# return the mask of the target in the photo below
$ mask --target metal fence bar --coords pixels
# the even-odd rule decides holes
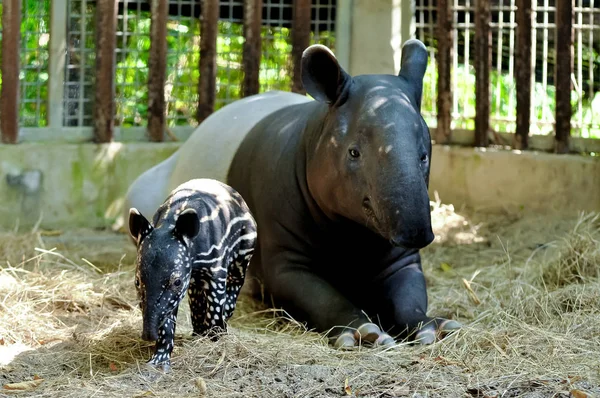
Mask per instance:
[[[479,147],[487,147],[489,142],[488,135],[490,124],[490,80],[491,58],[491,33],[490,24],[491,18],[490,3],[486,0],[477,0],[475,16],[476,23],[475,32],[475,52],[474,56],[475,68],[476,113],[475,120],[475,145]]]
[[[168,2],[163,0],[151,0],[151,9],[150,42],[148,65],[148,124],[147,128],[150,141],[157,142],[163,141],[166,124],[165,103],[166,60],[167,48],[167,28]]]
[[[516,99],[517,103],[516,122],[516,130],[513,146],[517,149],[527,149],[531,118],[531,96],[533,69],[532,58],[532,0],[517,0],[517,47],[519,50],[515,52],[516,78]]]
[[[293,6],[292,39],[292,58],[293,66],[291,91],[298,93],[305,94],[306,92],[303,86],[301,76],[301,60],[303,51],[309,46],[310,42],[311,4],[311,0],[295,0]]]
[[[3,3],[2,28],[2,63],[1,67],[2,77],[2,90],[0,96],[0,126],[2,141],[3,143],[16,144],[18,139],[19,123],[19,94],[20,52],[19,54],[21,34],[20,30],[21,22],[21,0],[5,0]]]
[[[217,42],[219,11],[219,0],[202,0],[201,27],[200,56],[199,65],[200,75],[198,89],[199,97],[199,101],[197,113],[197,119],[199,123],[208,117],[214,111],[216,88],[216,72]]]
[[[451,88],[451,67],[453,56],[453,48],[452,21],[453,20],[449,0],[438,0],[437,4],[438,24],[437,32],[438,48],[437,65],[438,69],[437,118],[437,124],[435,141],[439,144],[445,144],[450,140],[452,115],[451,110],[453,102],[453,96]]]
[[[242,85],[242,97],[253,95],[259,93],[259,74],[261,58],[261,37],[262,7],[262,0],[244,0],[244,15],[243,32],[245,40],[243,47],[242,58],[242,66],[244,73],[244,79]]]
[[[114,116],[115,104],[114,100],[115,90],[114,74],[115,70],[116,26],[117,10],[117,4],[118,0],[98,0],[96,8],[97,27],[96,38],[96,89],[94,113],[94,141],[100,143],[111,142],[114,130]]]
[[[557,0],[556,7],[556,38],[555,42],[556,56],[555,78],[556,92],[556,104],[555,113],[556,117],[555,128],[555,153],[569,153],[569,140],[571,125],[572,110],[570,101],[571,93],[571,76],[573,69],[573,6],[574,0]]]
[[[67,50],[67,2],[53,0],[51,4],[50,39],[49,74],[49,86],[47,103],[48,111],[48,123],[50,127],[62,127],[64,115],[64,91],[66,59],[65,54]]]

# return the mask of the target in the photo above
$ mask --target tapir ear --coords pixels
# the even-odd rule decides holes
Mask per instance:
[[[194,209],[188,208],[181,212],[178,217],[176,223],[175,228],[175,232],[179,234],[188,239],[193,239],[199,232],[199,221],[197,213]]]
[[[131,236],[136,243],[139,244],[143,238],[151,232],[153,228],[149,221],[135,208],[131,208],[129,212],[129,231]]]
[[[420,41],[416,39],[410,39],[405,42],[402,48],[401,67],[399,75],[407,79],[414,86],[414,93],[418,108],[421,109],[421,101],[423,86],[423,79],[427,68],[428,58],[428,53],[424,44]]]
[[[346,89],[353,79],[342,69],[334,55],[326,46],[316,44],[305,49],[302,56],[301,65],[302,82],[305,89],[315,100],[326,103],[340,105],[345,101]]]

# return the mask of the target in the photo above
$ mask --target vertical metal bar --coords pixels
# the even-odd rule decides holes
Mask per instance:
[[[292,92],[304,94],[306,93],[302,85],[301,72],[301,60],[303,51],[309,46],[310,42],[311,3],[311,0],[296,0],[293,4],[292,40],[292,53],[293,69]]]
[[[578,0],[577,3],[580,10],[577,14],[577,23],[578,27],[576,28],[577,32],[577,80],[576,89],[578,97],[577,102],[577,118],[576,127],[579,131],[580,136],[583,128],[583,93],[582,89],[583,85],[583,49],[584,45],[582,36],[583,24],[583,11],[582,13],[583,4],[582,0]]]
[[[517,45],[518,51],[515,52],[516,78],[516,99],[517,103],[516,130],[515,139],[513,145],[515,149],[527,149],[531,117],[531,103],[532,71],[533,67],[532,58],[532,0],[517,0]]]
[[[199,101],[197,115],[197,119],[199,123],[205,119],[212,113],[214,109],[216,89],[216,62],[217,50],[216,46],[218,29],[219,9],[219,0],[202,0],[201,17],[201,33],[199,66],[200,74],[198,90],[199,96]]]
[[[475,16],[476,23],[475,30],[475,52],[474,57],[476,81],[476,105],[475,128],[475,145],[479,147],[487,147],[489,142],[488,135],[490,125],[490,79],[491,57],[491,34],[490,23],[491,19],[490,2],[486,0],[477,0]]]
[[[449,142],[451,133],[451,109],[453,101],[453,97],[451,87],[451,72],[450,67],[452,60],[452,48],[453,44],[452,29],[452,14],[450,8],[449,0],[438,0],[437,4],[438,24],[437,34],[438,48],[438,57],[437,62],[438,72],[437,115],[436,144],[444,144]]]
[[[85,97],[86,89],[85,80],[87,61],[86,63],[87,21],[88,17],[87,8],[87,0],[82,0],[80,4],[80,24],[79,29],[80,33],[79,48],[79,73],[77,91],[78,89],[77,97],[78,105],[77,109],[78,113],[78,126],[84,126],[85,105]]]
[[[262,5],[262,0],[244,0],[244,13],[243,32],[245,40],[243,46],[242,61],[244,74],[244,78],[242,84],[242,97],[253,95],[259,93],[259,75],[261,56],[261,43]]]
[[[0,126],[2,143],[17,144],[19,125],[19,101],[20,43],[21,9],[22,4],[20,0],[4,0],[3,5],[2,26],[3,24],[2,41],[2,63],[1,67],[2,79],[2,88],[0,96]]]
[[[149,71],[148,80],[148,122],[147,131],[150,142],[162,142],[166,126],[165,105],[165,94],[164,90],[166,77],[167,29],[168,2],[163,0],[151,0],[151,9],[150,44],[148,66]]]
[[[114,98],[115,91],[114,82],[114,75],[116,36],[117,0],[98,0],[96,7],[96,16],[97,20],[96,29],[96,78],[94,118],[94,141],[98,143],[111,142],[114,130],[114,111],[115,107]]]
[[[63,126],[64,108],[65,59],[66,47],[67,25],[67,2],[53,0],[51,4],[50,39],[49,70],[48,105],[47,103],[48,124],[50,127],[59,128]]]
[[[574,0],[557,0],[556,7],[556,38],[555,42],[556,56],[555,76],[556,94],[556,105],[555,112],[556,116],[555,129],[555,153],[569,153],[569,140],[571,125],[572,110],[570,101],[571,91],[571,75],[573,68],[573,6]]]

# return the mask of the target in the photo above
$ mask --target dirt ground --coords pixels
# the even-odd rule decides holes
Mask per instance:
[[[600,397],[600,214],[560,215],[488,214],[456,209],[438,202],[432,205],[436,241],[422,252],[430,302],[430,313],[457,319],[465,325],[461,331],[429,347],[418,347],[402,344],[390,349],[359,348],[344,352],[332,350],[322,336],[308,331],[282,313],[262,308],[243,297],[226,334],[218,342],[192,338],[187,301],[181,305],[171,372],[164,375],[145,366],[154,345],[140,340],[141,320],[133,283],[134,250],[125,235],[96,230],[0,232],[0,396],[55,397],[346,397]]]

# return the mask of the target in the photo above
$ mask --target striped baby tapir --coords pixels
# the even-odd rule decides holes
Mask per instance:
[[[210,335],[215,338],[226,329],[226,324],[234,311],[256,243],[257,233],[256,223],[243,198],[230,186],[212,179],[192,179],[180,185],[172,191],[162,205],[158,208],[150,223],[135,207],[129,210],[129,231],[137,247],[135,283],[143,316],[142,339],[156,342],[154,354],[148,363],[166,370],[170,369],[170,359],[173,348],[178,306],[188,291],[193,335]]]

